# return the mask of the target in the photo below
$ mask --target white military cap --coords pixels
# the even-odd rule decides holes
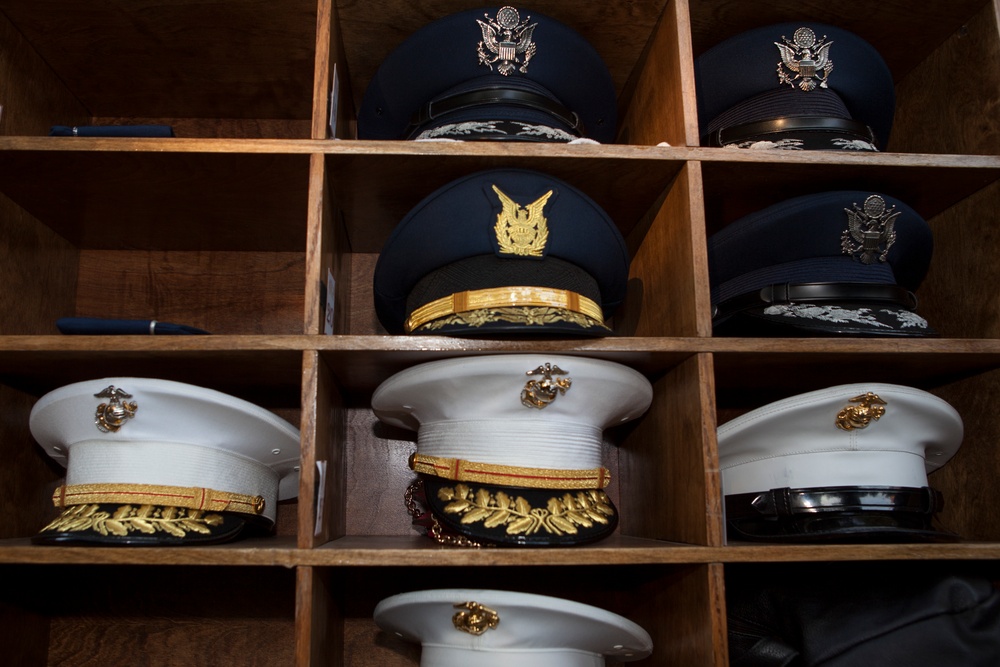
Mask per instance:
[[[151,378],[114,377],[69,384],[46,394],[33,406],[29,425],[34,438],[53,459],[66,467],[66,483],[55,491],[53,503],[64,510],[61,516],[44,528],[34,540],[41,543],[159,544],[220,542],[236,537],[247,526],[270,530],[275,522],[277,501],[298,496],[299,429],[261,407],[220,392],[188,384]]]
[[[748,539],[826,540],[902,540],[945,539],[954,537],[931,528],[931,519],[944,503],[939,493],[929,487],[927,474],[944,465],[958,450],[963,436],[963,419],[949,403],[925,391],[895,384],[859,383],[832,387],[787,398],[742,415],[718,428],[718,445],[729,534]]]
[[[442,531],[479,542],[539,546],[576,544],[601,539],[614,531],[618,514],[604,490],[611,477],[602,463],[603,430],[642,416],[652,401],[652,386],[642,374],[622,364],[598,359],[560,355],[517,354],[450,359],[422,364],[395,374],[376,389],[371,403],[375,413],[383,422],[417,431],[417,448],[410,465],[420,474],[423,500],[431,515],[418,517],[418,523],[430,524],[432,537]]]
[[[637,624],[621,616],[593,606],[553,597],[509,591],[470,589],[444,589],[409,592],[383,599],[375,608],[374,618],[379,627],[407,640],[422,643],[420,667],[510,667],[603,667],[607,656],[617,662],[640,660],[650,655],[653,647],[649,634]]]

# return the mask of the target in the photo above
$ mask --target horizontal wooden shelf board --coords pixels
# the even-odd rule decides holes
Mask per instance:
[[[412,365],[453,357],[493,354],[560,354],[600,358],[627,364],[655,379],[694,354],[712,354],[720,391],[837,384],[836,380],[855,381],[860,374],[868,381],[909,382],[927,386],[1000,367],[1000,339],[761,339],[666,337],[612,337],[596,339],[508,340],[430,336],[345,335],[341,336],[282,335],[268,336],[0,336],[0,376],[6,383],[37,394],[73,381],[113,375],[144,375],[197,383],[200,377],[221,391],[232,389],[238,394],[273,390],[297,398],[304,352],[318,352],[354,404],[363,404],[369,393],[387,377]]]
[[[941,560],[1000,560],[1000,542],[942,544],[795,545],[749,544],[709,547],[666,542],[623,536],[614,536],[595,544],[569,548],[537,549],[503,548],[466,549],[438,545],[424,536],[347,536],[313,549],[296,548],[292,537],[255,538],[217,546],[161,547],[83,547],[31,545],[27,538],[0,540],[0,564],[156,565],[370,567],[400,566],[423,567],[644,565],[679,565],[717,563],[760,563],[846,561]]]
[[[180,565],[277,566],[292,567],[298,564],[296,556],[295,537],[278,537],[255,538],[214,546],[158,547],[113,547],[32,545],[27,538],[0,540],[0,563],[11,564],[82,564],[105,565]]]

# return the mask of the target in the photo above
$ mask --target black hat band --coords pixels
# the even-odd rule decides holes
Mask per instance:
[[[454,112],[475,108],[497,105],[510,105],[526,108],[545,113],[569,128],[579,136],[583,136],[584,132],[583,122],[577,114],[551,98],[526,90],[503,88],[491,88],[483,90],[476,90],[459,93],[429,102],[414,115],[406,132],[406,138],[412,138],[428,123]]]
[[[812,515],[836,512],[864,512],[868,511],[931,515],[943,509],[943,496],[933,488],[853,486],[817,487],[793,489],[788,487],[773,489],[769,491],[727,495],[725,499],[727,520],[754,517],[785,517],[803,514]]]
[[[725,146],[750,141],[770,140],[785,135],[795,134],[797,138],[804,139],[808,134],[827,135],[834,134],[840,137],[848,136],[876,146],[877,140],[871,128],[866,124],[846,118],[822,117],[791,117],[752,122],[719,129],[709,134],[708,145],[716,147]]]
[[[895,285],[868,283],[829,283],[773,284],[729,299],[713,307],[712,319],[721,319],[750,308],[779,303],[806,302],[838,302],[853,301],[890,303],[899,305],[913,312],[917,306],[916,296],[911,292]]]

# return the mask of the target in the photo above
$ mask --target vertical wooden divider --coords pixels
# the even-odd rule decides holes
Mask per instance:
[[[297,569],[296,584],[296,667],[322,666],[327,667],[343,667],[344,619],[331,588],[332,578],[328,569],[300,565]]]
[[[622,116],[619,141],[635,145],[655,145],[665,141],[673,146],[698,145],[698,133],[688,0],[673,0],[667,4],[648,44],[642,60],[630,82],[630,89],[623,94],[629,98],[628,108]]]

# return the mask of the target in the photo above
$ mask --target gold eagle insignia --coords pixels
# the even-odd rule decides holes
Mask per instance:
[[[502,205],[502,209],[497,218],[494,229],[501,254],[537,257],[543,256],[548,236],[547,220],[542,212],[553,191],[552,189],[535,201],[523,207],[493,184],[493,189],[497,194]]]

